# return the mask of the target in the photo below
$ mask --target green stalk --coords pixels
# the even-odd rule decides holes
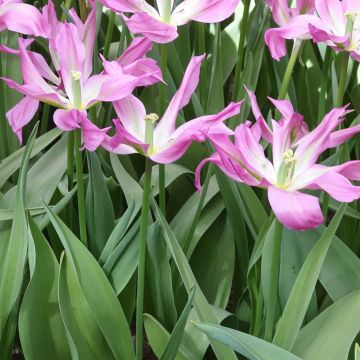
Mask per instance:
[[[150,159],[146,157],[145,169],[145,173],[143,193],[143,197],[141,217],[140,234],[139,259],[138,268],[137,291],[136,314],[136,360],[142,360],[143,356],[143,318],[144,296],[145,269],[146,255],[146,247],[150,201],[151,180],[152,170],[152,164]]]
[[[339,83],[338,92],[337,98],[335,106],[338,107],[342,106],[344,98],[346,87],[347,73],[349,61],[350,52],[346,51],[342,53],[342,61],[340,75]]]
[[[46,103],[43,103],[43,108],[41,120],[40,134],[42,135],[46,133],[48,128],[48,122],[50,109],[50,105]]]
[[[107,59],[109,55],[110,46],[114,28],[115,17],[115,13],[113,12],[111,12],[109,18],[109,20],[106,35],[104,49],[104,57]]]
[[[85,0],[79,0],[80,16],[82,21],[85,22],[87,17],[87,8]]]
[[[326,97],[329,80],[329,73],[331,66],[333,58],[333,50],[329,47],[327,47],[325,55],[325,58],[323,67],[322,78],[320,94],[319,99],[318,120],[318,123],[320,123],[324,116],[326,111]]]
[[[234,101],[238,100],[238,96],[240,85],[240,81],[241,75],[243,68],[244,61],[245,43],[249,17],[249,12],[251,0],[244,0],[244,10],[242,20],[241,22],[240,35],[238,51],[237,62],[235,70],[235,75],[233,93],[232,97]]]
[[[265,320],[265,329],[264,340],[271,341],[273,336],[276,320],[276,312],[278,305],[278,299],[279,281],[280,269],[281,247],[282,236],[283,228],[281,223],[272,215],[275,222],[275,226],[274,237],[272,242],[272,246],[270,250],[272,253],[270,254],[271,258],[271,268],[270,275],[271,291],[269,295],[269,305],[266,309]]]
[[[81,147],[81,130],[76,130],[74,136],[75,158],[76,168],[77,190],[78,208],[79,216],[80,238],[84,245],[87,246],[87,235],[86,225],[85,202],[85,192],[84,185],[83,164],[82,153],[80,149]]]
[[[159,163],[159,206],[161,210],[165,218],[166,216],[166,207],[165,184],[165,165]],[[159,105],[160,113],[160,118],[164,115],[166,107],[166,92],[167,88],[165,84],[160,84],[159,97],[160,107]],[[166,45],[161,45],[160,49],[161,55],[161,69],[164,79],[167,68],[167,49]]]
[[[291,77],[297,60],[301,49],[302,44],[302,40],[295,40],[293,48],[291,54],[284,76],[278,99],[280,100],[285,99],[288,89]]]
[[[207,69],[206,62],[205,60],[202,64],[201,68],[200,81],[200,95],[201,103],[204,109],[206,109],[207,96],[206,92],[207,86],[206,87],[207,75]],[[205,30],[205,24],[203,23],[198,23],[198,33],[199,51],[200,55],[205,54],[206,52]]]
[[[67,154],[67,167],[68,187],[68,191],[70,191],[73,187],[74,167],[74,132],[68,132]]]
[[[8,154],[8,138],[6,135],[8,131],[7,130],[5,113],[6,109],[6,86],[4,82],[1,82],[0,90],[1,88],[0,103],[1,114],[0,121],[0,129],[2,136],[2,138],[0,142],[0,153],[1,159],[5,158]],[[5,73],[3,67],[3,54],[0,54],[0,73],[5,76]]]
[[[64,8],[67,10],[69,10],[72,3],[72,0],[66,0],[65,5],[64,3]],[[63,11],[61,18],[62,23],[64,21],[66,17],[66,13]]]

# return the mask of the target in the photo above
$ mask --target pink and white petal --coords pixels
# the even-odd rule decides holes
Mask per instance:
[[[96,7],[94,6],[88,16],[85,23],[82,28],[82,41],[84,45],[85,49],[85,63],[84,65],[85,79],[89,78],[92,72],[93,64],[93,59],[94,49],[96,37]]]
[[[291,17],[289,5],[287,0],[275,0],[277,1],[273,1],[271,6],[270,6],[272,14],[274,20],[279,26],[283,26],[287,24],[290,20]]]
[[[360,181],[360,160],[354,160],[345,163],[341,165],[335,166],[331,168],[332,170],[337,172],[341,174],[350,180],[359,181]]]
[[[360,187],[352,185],[350,181],[344,176],[335,172],[331,171],[316,179],[314,184],[324,191],[325,191],[333,198],[338,201],[343,202],[351,202],[355,200],[360,198]]]
[[[80,128],[81,126],[80,127],[79,111],[75,109],[69,110],[65,110],[59,109],[54,112],[53,119],[56,126],[60,129],[66,132],[75,130]]]
[[[201,64],[206,55],[192,57],[186,70],[180,87],[172,99],[165,113],[156,128],[157,136],[158,138],[167,140],[172,134],[175,130],[176,123],[176,119],[180,110],[189,103],[190,99],[199,83]]]
[[[352,127],[336,131],[330,134],[330,143],[329,147],[331,148],[336,147],[342,144],[360,132],[360,124]]]
[[[164,82],[161,70],[157,64],[156,61],[150,58],[144,58],[135,61],[131,64],[124,66],[124,72],[135,77],[139,78],[138,86],[140,87],[145,86],[149,86],[155,84],[159,82]]]
[[[315,0],[297,0],[296,3],[296,8],[299,14],[314,14],[315,8]]]
[[[100,129],[87,118],[86,112],[82,111],[78,111],[78,118],[81,125],[83,140],[84,144],[84,148],[90,151],[95,151],[105,141],[106,135],[110,128]]]
[[[149,9],[150,5],[146,4],[144,0],[100,0],[100,2],[108,8],[116,12],[132,12],[134,13],[139,12],[143,12]],[[157,11],[154,9],[153,7],[153,11]]]
[[[26,96],[5,114],[11,127],[13,131],[17,136],[21,145],[22,143],[22,128],[28,124],[32,120],[36,113],[38,109],[39,105],[39,101],[35,99]]]
[[[286,100],[277,100],[270,97],[267,98],[273,103],[273,104],[277,109],[279,111],[283,118],[287,119],[291,119],[293,116],[295,112],[293,107],[290,101]]]
[[[286,227],[292,230],[302,231],[317,227],[321,225],[324,219],[319,203],[318,198],[314,196],[298,192],[299,191],[286,191],[273,186],[269,186],[268,191],[268,196],[270,204],[278,220]]]
[[[215,23],[220,22],[228,18],[234,13],[237,6],[240,0],[198,0],[194,2],[193,0],[185,0],[178,5],[174,10],[171,17],[171,21],[177,25],[183,25],[192,20],[207,23]]]
[[[261,135],[267,142],[272,143],[273,139],[273,136],[272,131],[266,122],[259,108],[255,94],[245,86],[245,88],[249,97],[252,110],[254,116],[256,120],[256,122],[261,131]],[[254,131],[257,128],[255,127]]]
[[[130,95],[120,100],[113,103],[114,108],[119,118],[121,123],[128,132],[140,140],[145,141],[145,120],[146,112],[145,108],[143,104],[139,99],[132,95]]]
[[[5,7],[3,7],[0,12],[0,29],[6,29],[23,34],[29,35],[40,36],[46,38],[51,37],[51,27],[43,16],[37,8],[28,4],[18,3],[13,3],[6,5],[1,5]]]
[[[167,43],[171,42],[176,39],[178,35],[176,26],[165,23],[158,20],[150,15],[146,13],[136,13],[130,18],[123,16],[123,18],[129,29],[133,34],[141,34],[150,40],[159,43]]]
[[[44,57],[42,55],[32,51],[28,51],[27,53],[36,69],[38,69],[39,73],[43,78],[48,80],[52,82],[54,84],[58,86],[59,86],[61,82],[60,78],[56,75],[54,73],[51,69]]]
[[[311,24],[309,24],[309,30],[312,38],[315,43],[318,43],[323,42],[330,45],[334,46],[339,49],[339,44],[342,44],[346,49],[349,45],[349,41],[350,43],[349,37],[348,35],[342,36],[335,35],[331,33],[331,30],[323,29]]]
[[[135,37],[129,46],[117,60],[118,63],[125,66],[131,64],[137,60],[141,59],[142,58],[152,49],[153,43],[148,38],[144,37]]]
[[[315,0],[316,10],[320,17],[323,22],[335,33],[339,35],[345,35],[346,19],[344,15],[344,10],[342,4],[339,0]]]
[[[121,155],[125,155],[137,153],[137,151],[132,147],[131,146],[120,143],[117,147],[114,147],[113,142],[113,138],[107,135],[106,136],[101,146],[103,148],[109,152]]]

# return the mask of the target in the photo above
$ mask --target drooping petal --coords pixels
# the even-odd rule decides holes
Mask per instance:
[[[176,39],[178,35],[176,26],[162,22],[147,13],[136,13],[130,18],[123,16],[123,18],[132,34],[141,34],[151,40],[157,43],[167,43],[171,42]]]
[[[101,3],[110,9],[116,12],[134,12],[132,13],[140,12],[149,11],[150,7],[150,5],[144,2],[146,1],[143,0],[100,0]],[[157,11],[153,8],[152,12],[156,12]]]
[[[131,64],[124,66],[124,73],[139,78],[138,87],[149,86],[155,84],[159,82],[164,82],[163,79],[161,70],[157,64],[156,61],[150,58],[144,58],[135,61]]]
[[[350,180],[359,181],[360,181],[360,160],[352,160],[354,161],[349,161],[343,164],[336,166],[332,167],[332,170],[337,172],[341,174]]]
[[[28,4],[18,3],[11,3],[13,4],[3,5],[0,11],[0,31],[7,29],[12,31],[17,32],[28,35],[40,36],[46,38],[51,35],[51,30],[50,26],[46,20],[37,8]]]
[[[185,24],[191,20],[207,23],[215,23],[220,22],[231,16],[234,12],[240,0],[199,0],[195,1],[191,0],[185,0],[178,5],[174,10],[171,17],[172,22],[177,25],[181,25]]]
[[[188,104],[199,82],[200,72],[200,67],[205,55],[197,56],[192,58],[186,70],[180,87],[172,99],[165,113],[156,128],[157,136],[159,139],[163,139],[167,141],[175,130],[176,120],[178,113],[182,108]]]
[[[114,108],[119,118],[121,123],[127,131],[138,139],[145,142],[145,120],[146,112],[145,108],[143,104],[139,99],[132,95],[130,95],[125,98],[121,100],[117,101],[113,103]]]
[[[127,48],[117,60],[118,63],[125,66],[126,65],[130,65],[137,60],[138,60],[144,57],[152,48],[152,44],[153,44],[148,38],[144,37],[135,37],[132,41],[128,48]]]
[[[346,49],[349,45],[349,37],[348,35],[342,36],[335,35],[331,33],[331,30],[325,28],[325,29],[315,25],[309,24],[309,30],[312,38],[315,43],[321,43],[319,42],[330,43],[335,49],[339,50],[339,44],[342,44]]]
[[[72,131],[80,128],[80,120],[78,115],[79,111],[75,109],[69,110],[65,110],[59,109],[54,112],[53,119],[57,127],[64,131]]]
[[[35,99],[25,96],[21,101],[17,103],[14,107],[7,112],[6,116],[13,131],[17,136],[19,140],[20,144],[22,144],[22,128],[30,122],[34,116],[39,106],[39,101]]]
[[[355,126],[348,128],[336,131],[330,134],[330,143],[329,147],[332,148],[336,147],[342,144],[360,132],[360,124]]]
[[[316,6],[316,10],[320,17],[323,22],[338,35],[345,35],[346,21],[344,14],[344,10],[342,4],[339,0],[316,0],[315,4]]]
[[[268,196],[270,204],[278,220],[286,227],[293,230],[305,230],[317,227],[323,223],[323,216],[318,199],[314,196],[298,192],[299,191],[286,191],[273,186],[268,187]]]
[[[344,176],[338,173],[330,171],[317,179],[314,183],[317,186],[321,189],[325,191],[333,198],[338,201],[343,202],[351,202],[355,200],[360,198],[360,187],[352,185],[350,181]]]

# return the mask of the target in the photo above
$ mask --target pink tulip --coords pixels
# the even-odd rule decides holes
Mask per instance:
[[[233,144],[228,135],[220,134],[206,134],[216,150],[215,154],[201,162],[196,172],[196,186],[200,190],[200,171],[207,161],[215,164],[228,176],[237,181],[267,189],[269,202],[278,220],[286,227],[296,230],[305,230],[319,226],[323,221],[323,217],[317,196],[301,192],[301,190],[323,190],[336,200],[342,202],[350,202],[360,198],[360,187],[352,185],[349,180],[360,180],[360,161],[350,161],[338,166],[327,166],[316,163],[321,153],[331,147],[338,146],[360,131],[360,127],[356,126],[345,130],[333,131],[342,121],[347,112],[346,107],[334,109],[326,115],[321,124],[309,133],[301,118],[294,110],[288,101],[274,102],[282,116],[281,122],[272,121],[272,131],[267,125],[263,124],[263,118],[258,109],[254,96],[251,101],[256,121],[255,125],[241,124],[235,131]],[[272,147],[272,160],[266,156],[260,140],[264,133]]]
[[[135,34],[141,34],[153,41],[159,43],[167,43],[172,41],[178,37],[177,26],[183,25],[192,20],[207,23],[213,23],[220,22],[232,15],[240,0],[184,0],[174,8],[174,0],[156,0],[157,10],[145,1],[141,0],[100,0],[101,3],[112,10],[119,13],[128,12],[135,13],[131,18],[123,17],[131,32]]]
[[[105,71],[97,75],[92,75],[93,52],[95,39],[95,7],[90,14],[85,24],[72,12],[74,23],[59,23],[54,19],[53,24],[56,28],[56,33],[49,41],[50,54],[57,74],[52,71],[42,55],[27,50],[30,41],[19,39],[19,55],[24,85],[19,84],[10,79],[2,78],[8,85],[26,96],[7,113],[8,121],[21,142],[22,138],[22,129],[33,117],[41,101],[59,108],[54,112],[54,121],[57,126],[64,131],[71,131],[81,127],[83,135],[84,145],[88,150],[95,150],[104,140],[107,129],[98,129],[86,116],[88,109],[101,101],[110,102],[119,100],[131,94],[135,87],[151,84],[162,80],[160,70],[153,60],[143,58],[147,51],[151,50],[151,42],[146,39],[136,39],[129,48],[115,63],[117,67],[115,74],[108,71],[112,64],[104,59]],[[142,64],[138,70],[134,69],[133,62]],[[48,14],[52,12],[50,6]]]
[[[0,0],[0,31],[8,30],[21,33],[26,35],[30,35],[48,37],[50,30],[50,26],[39,10],[35,7],[28,4],[23,4],[21,0]]]
[[[172,99],[165,113],[158,123],[159,117],[155,114],[147,115],[145,108],[141,101],[132,95],[115,102],[114,106],[119,118],[114,121],[116,129],[116,133],[114,137],[108,137],[103,146],[109,151],[119,154],[141,153],[156,162],[164,164],[173,162],[177,160],[182,156],[193,141],[204,141],[205,137],[204,133],[231,133],[222,122],[240,112],[241,103],[232,103],[226,109],[215,115],[204,116],[187,122],[176,128],[176,121],[178,114],[182,108],[188,104],[199,82],[200,67],[204,56],[198,56],[191,59],[184,76],[181,86]]]

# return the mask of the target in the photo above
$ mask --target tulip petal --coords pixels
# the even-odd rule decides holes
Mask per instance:
[[[144,37],[135,37],[132,41],[130,45],[128,47],[117,60],[118,63],[122,65],[129,65],[138,60],[144,57],[152,48],[152,44],[153,44],[148,38]]]
[[[330,134],[330,143],[329,147],[332,148],[336,147],[342,144],[360,132],[360,124],[355,126],[337,131],[334,132]]]
[[[116,12],[134,12],[132,13],[148,11],[152,13],[156,13],[156,10],[148,4],[143,0],[101,0],[100,2],[107,7],[112,10]]]
[[[14,107],[7,112],[6,116],[13,131],[17,136],[19,140],[20,144],[22,144],[22,128],[26,125],[32,120],[36,113],[39,106],[39,101],[30,97],[25,96],[21,101],[17,103]]]
[[[176,39],[178,35],[176,26],[162,22],[147,13],[136,13],[130,18],[123,16],[123,18],[132,34],[141,34],[151,40],[157,43],[167,43],[171,42]]]
[[[79,111],[75,109],[69,110],[65,110],[59,109],[54,112],[53,119],[57,127],[64,131],[72,131],[80,128],[80,122],[79,117],[78,115]]]
[[[293,230],[305,230],[317,227],[321,225],[323,221],[323,216],[318,199],[314,196],[298,192],[299,191],[286,191],[273,186],[268,187],[268,196],[270,204],[278,220],[286,227]]]
[[[174,10],[172,14],[171,19],[176,25],[183,25],[192,20],[207,23],[215,23],[220,22],[231,16],[234,12],[240,0],[198,0],[194,2],[193,0],[185,0],[178,5]]]
[[[102,129],[99,128],[88,119],[86,115],[86,112],[82,111],[78,111],[79,122],[81,123],[82,135],[83,136],[84,148],[90,151],[95,151],[105,141],[106,135],[110,128],[106,128]]]

